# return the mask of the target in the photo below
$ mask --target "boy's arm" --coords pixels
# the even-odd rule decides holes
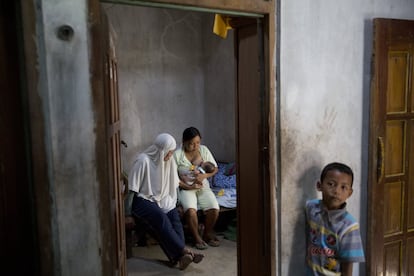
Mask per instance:
[[[351,262],[341,262],[341,275],[344,276],[352,276],[353,267],[353,263]]]

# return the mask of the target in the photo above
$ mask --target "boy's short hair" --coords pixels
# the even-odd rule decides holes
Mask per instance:
[[[322,183],[326,176],[329,171],[336,170],[342,173],[343,173],[347,174],[351,176],[351,188],[353,184],[354,177],[352,169],[348,166],[342,163],[337,162],[333,162],[326,165],[321,172],[320,180]]]

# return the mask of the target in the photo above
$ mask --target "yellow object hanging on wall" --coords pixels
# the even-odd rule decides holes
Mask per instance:
[[[215,14],[215,17],[213,29],[213,33],[223,38],[226,38],[227,36],[227,31],[232,28],[229,23],[230,22],[230,18],[219,14]]]

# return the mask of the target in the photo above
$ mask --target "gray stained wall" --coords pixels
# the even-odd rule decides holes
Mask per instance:
[[[281,153],[282,180],[280,184],[281,215],[281,275],[303,275],[303,268],[305,252],[304,227],[304,204],[307,199],[321,197],[315,187],[322,167],[329,162],[336,161],[347,163],[353,168],[355,176],[353,194],[349,200],[347,207],[360,223],[363,242],[366,242],[367,196],[368,149],[371,67],[371,60],[373,41],[372,19],[376,17],[414,19],[414,0],[396,0],[302,1],[281,1],[280,67]],[[364,264],[360,266],[354,265],[354,275],[365,275]]]
[[[193,125],[201,131],[204,144],[208,146],[217,160],[234,161],[235,155],[234,86],[234,73],[233,36],[231,30],[226,40],[216,36],[212,31],[214,19],[214,14],[121,5],[105,4],[104,8],[108,15],[114,33],[119,72],[119,88],[121,119],[121,138],[128,143],[128,148],[123,149],[123,165],[127,169],[136,153],[146,148],[158,133],[167,132],[172,134],[180,145],[183,129]]]

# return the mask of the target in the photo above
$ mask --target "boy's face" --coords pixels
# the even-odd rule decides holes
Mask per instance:
[[[318,181],[317,186],[318,191],[322,191],[322,199],[324,203],[329,210],[339,209],[342,205],[352,194],[353,190],[351,184],[352,179],[350,175],[341,172],[337,170],[332,170],[327,172],[326,176],[323,182]]]

